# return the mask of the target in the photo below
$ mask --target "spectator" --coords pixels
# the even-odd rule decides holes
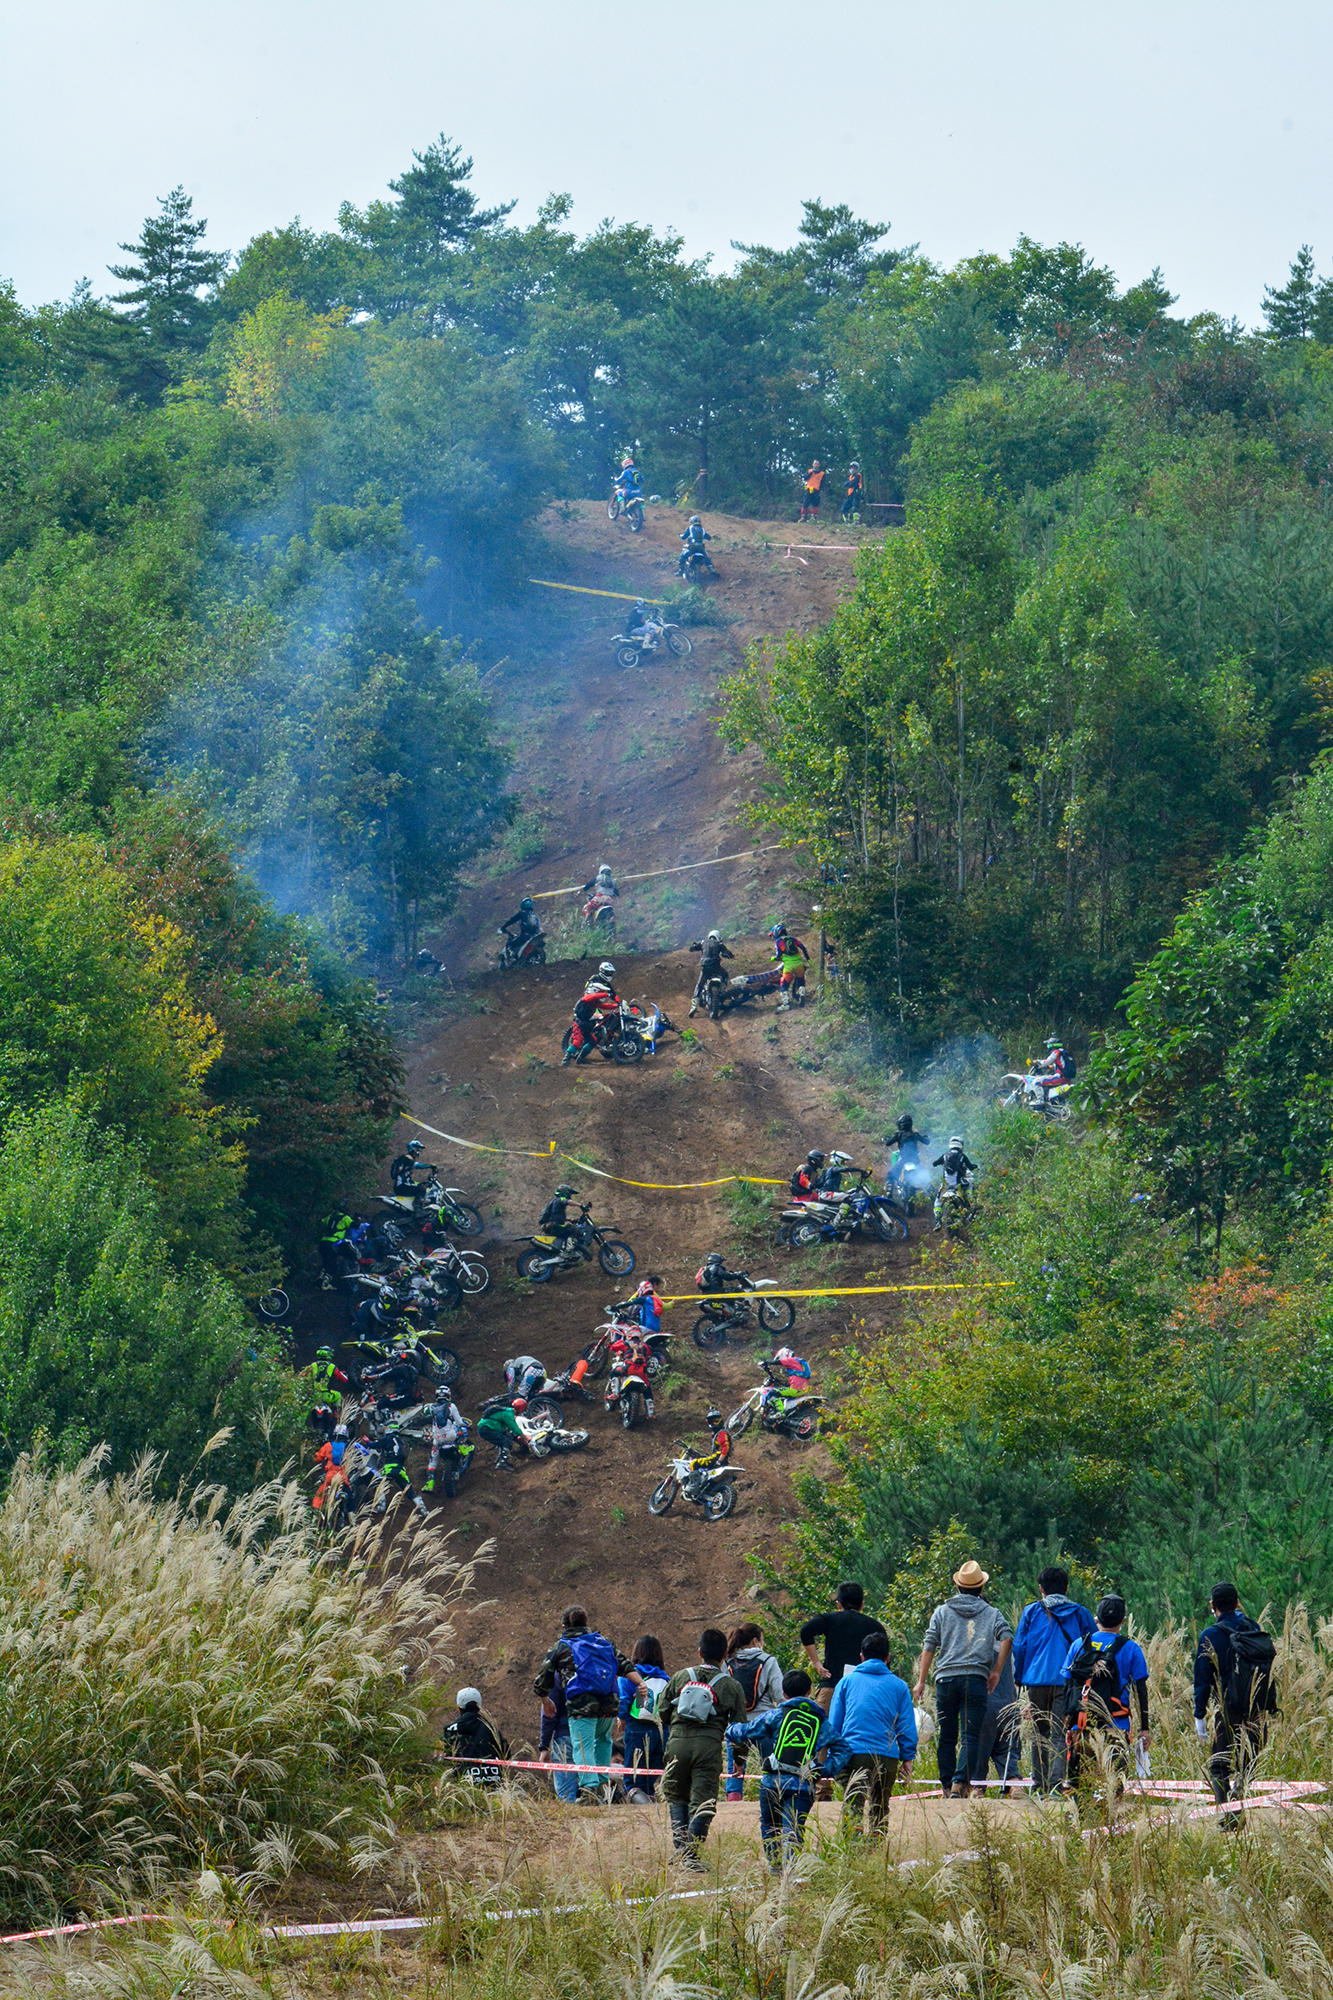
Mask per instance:
[[[871,1633],[863,1637],[861,1662],[841,1679],[833,1693],[829,1717],[830,1731],[850,1755],[838,1772],[846,1780],[843,1820],[846,1830],[861,1833],[864,1809],[868,1806],[871,1834],[883,1834],[887,1829],[888,1808],[900,1770],[907,1774],[917,1751],[917,1732],[910,1692],[905,1682],[889,1670],[889,1643],[882,1633]]]
[[[471,1687],[458,1690],[456,1717],[442,1730],[441,1741],[445,1756],[459,1761],[458,1774],[468,1782],[490,1790],[498,1789],[504,1783],[501,1762],[509,1757],[509,1744],[498,1728],[483,1715],[481,1691]]]
[[[1067,1683],[1063,1674],[1070,1647],[1094,1629],[1094,1621],[1088,1609],[1068,1596],[1070,1576],[1064,1567],[1050,1564],[1038,1574],[1039,1599],[1026,1605],[1019,1619],[1012,1650],[1013,1677],[1026,1696],[1031,1711],[1033,1728],[1032,1796],[1054,1795],[1063,1787],[1066,1770]]]
[[[799,1668],[782,1676],[782,1704],[727,1728],[728,1749],[735,1743],[744,1755],[752,1745],[759,1753],[761,1762],[759,1804],[761,1837],[768,1862],[775,1871],[792,1858],[803,1842],[805,1824],[814,1799],[814,1782],[817,1759],[835,1747],[831,1729],[821,1709],[810,1697],[812,1678]]]
[[[1097,1606],[1095,1631],[1071,1645],[1065,1668],[1068,1694],[1071,1783],[1077,1779],[1078,1752],[1095,1745],[1110,1749],[1117,1763],[1126,1771],[1130,1762],[1131,1696],[1136,1698],[1139,1712],[1138,1746],[1146,1753],[1150,1743],[1147,1661],[1139,1645],[1120,1631],[1128,1611],[1123,1597],[1108,1593]]]
[[[882,1623],[864,1614],[864,1590],[858,1582],[844,1582],[837,1587],[834,1610],[806,1621],[800,1628],[799,1638],[814,1671],[816,1690],[815,1698],[827,1714],[834,1688],[845,1672],[860,1662],[863,1638],[872,1631],[888,1638]],[[821,1661],[817,1642],[823,1639],[823,1657]]]
[[[638,1687],[624,1677],[619,1680],[620,1716],[623,1726],[624,1761],[627,1771],[627,1799],[638,1804],[654,1800],[658,1778],[647,1774],[663,1768],[663,1734],[656,1714],[668,1679],[661,1644],[654,1635],[646,1634],[637,1642],[631,1660],[641,1676]]]
[[[863,482],[859,464],[854,460],[849,467],[846,490],[841,511],[841,518],[844,523],[859,521],[864,502],[863,493]]]
[[[969,1798],[973,1775],[980,1775],[979,1748],[988,1695],[998,1684],[1012,1647],[1012,1631],[1005,1617],[981,1595],[990,1575],[971,1559],[953,1577],[956,1594],[935,1608],[928,1626],[914,1690],[915,1701],[920,1702],[933,1663],[936,1681],[937,1759],[944,1797]],[[963,1778],[955,1786],[961,1725]]]
[[[569,1718],[565,1698],[563,1678],[557,1671],[550,1694],[542,1698],[539,1749],[539,1759],[556,1764],[572,1764],[574,1760]],[[553,1770],[552,1775],[555,1796],[561,1803],[575,1803],[579,1794],[578,1774],[570,1770]]]
[[[1244,1612],[1234,1583],[1220,1582],[1214,1585],[1209,1599],[1215,1620],[1200,1634],[1194,1668],[1194,1711],[1197,1736],[1209,1746],[1209,1777],[1216,1803],[1243,1801],[1255,1759],[1263,1746],[1268,1718],[1276,1706],[1273,1688],[1274,1643]],[[1223,1816],[1223,1825],[1236,1826],[1242,1817],[1239,1812]],[[1207,1720],[1209,1704],[1216,1701],[1210,1734]]]
[[[667,1733],[662,1795],[668,1803],[674,1849],[682,1865],[700,1870],[699,1850],[715,1815],[723,1761],[723,1740],[728,1725],[745,1721],[745,1692],[725,1669],[726,1635],[716,1628],[706,1628],[699,1637],[699,1667],[684,1669],[672,1677],[660,1701],[660,1716]]]
[[[777,1660],[764,1650],[762,1626],[748,1621],[735,1629],[727,1639],[727,1669],[745,1694],[747,1720],[774,1710],[783,1702],[783,1675]],[[726,1747],[726,1799],[739,1801],[744,1795],[744,1781],[749,1754],[745,1744],[728,1736]]]
[[[613,1726],[619,1708],[618,1674],[638,1685],[642,1677],[604,1635],[589,1627],[586,1611],[579,1605],[569,1605],[563,1614],[561,1635],[547,1653],[534,1681],[534,1691],[545,1700],[551,1699],[557,1675],[563,1682],[574,1762],[586,1768],[578,1772],[579,1803],[597,1802],[602,1795],[601,1782],[608,1783]]]

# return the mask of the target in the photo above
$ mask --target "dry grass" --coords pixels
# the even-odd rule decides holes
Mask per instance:
[[[160,1893],[161,1883],[210,1866],[271,1882],[299,1867],[369,1866],[392,1836],[386,1824],[398,1787],[427,1769],[422,1719],[449,1637],[448,1607],[471,1579],[436,1537],[404,1531],[393,1543],[370,1535],[321,1551],[305,1493],[278,1481],[234,1501],[218,1486],[165,1500],[154,1492],[155,1464],[108,1483],[95,1456],[61,1473],[21,1459],[0,1508],[0,1779],[0,1908],[10,1917]]]

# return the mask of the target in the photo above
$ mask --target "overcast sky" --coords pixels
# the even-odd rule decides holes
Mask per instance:
[[[9,10],[0,51],[0,267],[28,303],[66,295],[81,275],[107,289],[106,266],[160,196],[181,181],[210,222],[210,243],[231,249],[293,216],[327,227],[342,198],[364,203],[443,129],[474,155],[482,199],[519,198],[519,222],[552,190],[574,195],[574,223],[591,228],[604,214],[679,229],[691,251],[727,257],[729,240],[790,242],[804,196],[847,202],[939,260],[1010,247],[1021,230],[1042,240],[1075,239],[1130,283],[1158,263],[1186,313],[1210,308],[1256,322],[1264,283],[1280,280],[1301,241],[1314,243],[1321,271],[1333,268],[1333,7],[1328,0],[1122,0],[1113,8],[1076,0],[721,0],[668,7],[615,0],[220,0],[44,0]]]

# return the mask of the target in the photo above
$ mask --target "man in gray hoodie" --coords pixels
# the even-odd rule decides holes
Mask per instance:
[[[988,1694],[996,1688],[1008,1662],[1013,1642],[1012,1629],[1002,1614],[981,1596],[990,1575],[971,1559],[953,1577],[957,1594],[935,1608],[928,1626],[912,1697],[919,1705],[933,1663],[936,1682],[937,1760],[944,1797],[969,1798],[972,1779],[986,1776],[980,1762],[980,1745]],[[963,1745],[962,1779],[956,1784],[960,1725]]]

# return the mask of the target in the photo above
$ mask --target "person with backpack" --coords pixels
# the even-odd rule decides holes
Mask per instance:
[[[1070,1647],[1093,1631],[1095,1620],[1085,1607],[1068,1596],[1070,1575],[1062,1565],[1048,1565],[1037,1575],[1039,1598],[1026,1605],[1019,1619],[1012,1647],[1013,1678],[1028,1701],[1033,1725],[1032,1797],[1052,1796],[1061,1790],[1066,1776],[1066,1699],[1069,1686],[1063,1675]]]
[[[557,1671],[548,1696],[541,1700],[538,1755],[541,1762],[558,1766],[574,1764],[574,1758],[568,1713],[565,1701],[563,1679]],[[578,1800],[578,1773],[571,1770],[552,1769],[554,1795],[560,1803],[572,1804]]]
[[[509,1757],[509,1743],[497,1727],[483,1715],[481,1691],[469,1687],[458,1690],[456,1718],[442,1730],[441,1739],[444,1755],[451,1760],[463,1760],[458,1774],[470,1783],[488,1790],[498,1790],[505,1780],[500,1764]]]
[[[1264,1743],[1269,1718],[1277,1709],[1274,1675],[1277,1651],[1272,1637],[1243,1612],[1235,1584],[1224,1581],[1214,1584],[1209,1598],[1215,1620],[1200,1634],[1194,1668],[1194,1709],[1196,1733],[1209,1749],[1208,1772],[1216,1804],[1243,1801],[1254,1762]],[[1238,1826],[1241,1814],[1224,1815],[1223,1825]],[[1210,1732],[1207,1711],[1215,1703]]]
[[[798,1668],[782,1675],[782,1703],[728,1727],[726,1739],[729,1755],[734,1745],[744,1759],[752,1748],[758,1752],[761,1764],[759,1803],[761,1840],[771,1869],[780,1870],[802,1846],[806,1821],[814,1801],[818,1760],[840,1748],[822,1709],[811,1698],[812,1677]]]
[[[764,1650],[762,1627],[750,1620],[739,1626],[728,1636],[726,1666],[745,1694],[747,1720],[775,1710],[782,1704],[783,1675],[777,1660]],[[729,1735],[726,1750],[726,1798],[730,1801],[743,1799],[748,1753],[744,1748],[737,1752]]]
[[[641,1677],[637,1686],[626,1677],[619,1679],[619,1713],[623,1728],[623,1751],[626,1774],[626,1798],[633,1803],[652,1803],[656,1793],[657,1777],[651,1774],[662,1769],[664,1749],[663,1736],[657,1717],[658,1705],[668,1680],[661,1644],[655,1636],[646,1633],[636,1644],[631,1661]]]
[[[886,1833],[889,1805],[900,1770],[906,1775],[917,1753],[918,1735],[911,1694],[906,1683],[889,1669],[889,1643],[882,1633],[868,1633],[862,1641],[860,1662],[836,1685],[829,1713],[829,1728],[847,1752],[837,1774],[845,1779],[843,1822],[845,1830],[860,1834],[867,1806],[871,1835]]]
[[[861,1584],[847,1580],[837,1587],[833,1609],[808,1620],[801,1625],[798,1637],[815,1673],[816,1699],[827,1713],[835,1688],[847,1670],[855,1666],[862,1658],[862,1643],[868,1633],[878,1633],[887,1638],[884,1625],[864,1612],[864,1590]],[[823,1656],[821,1660],[818,1642],[823,1639]]]
[[[619,1707],[618,1679],[622,1675],[637,1687],[643,1679],[637,1667],[620,1655],[610,1640],[590,1626],[584,1607],[574,1603],[563,1612],[561,1635],[546,1654],[533,1683],[535,1693],[543,1700],[543,1713],[554,1713],[553,1691],[557,1674],[563,1682],[574,1762],[585,1767],[578,1774],[580,1803],[598,1802],[603,1783],[609,1783],[613,1726]]]
[[[1114,1592],[1103,1597],[1097,1606],[1095,1631],[1071,1645],[1063,1674],[1067,1683],[1069,1767],[1071,1783],[1077,1780],[1079,1762],[1096,1737],[1102,1745],[1109,1748],[1122,1769],[1128,1769],[1131,1759],[1132,1703],[1138,1707],[1138,1746],[1145,1754],[1150,1744],[1147,1661],[1138,1643],[1121,1632],[1128,1611],[1124,1599]]]
[[[706,1838],[716,1812],[718,1791],[722,1779],[724,1735],[729,1725],[745,1721],[745,1692],[726,1669],[727,1636],[718,1628],[706,1628],[699,1637],[699,1666],[683,1669],[671,1678],[659,1702],[659,1716],[667,1731],[662,1795],[667,1802],[676,1857],[686,1868],[701,1869],[699,1849]]]
[[[938,1769],[944,1797],[969,1798],[973,1777],[985,1777],[978,1758],[988,1696],[998,1685],[1012,1647],[1012,1630],[1002,1613],[982,1596],[990,1575],[971,1559],[952,1576],[957,1594],[935,1608],[928,1626],[913,1693],[915,1702],[921,1703],[932,1664],[935,1670]],[[955,1784],[962,1734],[961,1779]]]

